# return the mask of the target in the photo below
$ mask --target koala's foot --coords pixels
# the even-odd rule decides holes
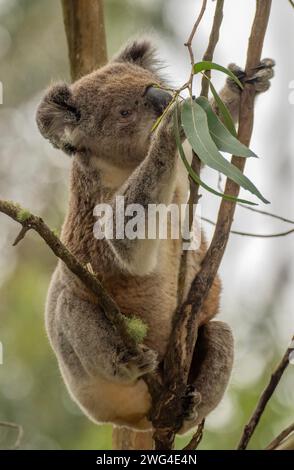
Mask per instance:
[[[274,75],[274,71],[275,61],[271,59],[267,58],[261,61],[259,65],[254,69],[250,75],[246,75],[246,73],[239,67],[235,64],[231,64],[227,67],[235,74],[242,84],[250,83],[254,85],[257,93],[261,93],[267,91],[270,86],[270,81]],[[230,88],[235,91],[240,91],[240,88],[232,78],[228,78],[227,83]]]
[[[143,345],[138,346],[138,351],[136,355],[133,355],[128,352],[124,351],[119,354],[117,358],[117,361],[114,373],[115,377],[119,380],[129,382],[134,381],[146,374],[155,370],[158,364],[156,352]]]
[[[198,408],[201,402],[201,395],[196,389],[193,385],[188,385],[186,389],[186,393],[185,394],[182,398],[183,410],[183,416],[185,421],[194,421],[197,419],[198,415]]]

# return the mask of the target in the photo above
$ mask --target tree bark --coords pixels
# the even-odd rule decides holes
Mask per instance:
[[[113,449],[118,450],[150,450],[154,449],[154,442],[152,436],[153,432],[139,432],[123,427],[113,427],[112,444]]]
[[[70,67],[72,80],[74,81],[100,67],[107,62],[107,53],[105,29],[103,10],[103,0],[62,0],[63,14],[69,52]]]

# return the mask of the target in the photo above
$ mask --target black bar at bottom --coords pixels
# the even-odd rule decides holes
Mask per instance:
[[[232,465],[244,468],[248,468],[252,464],[271,465],[269,464],[293,465],[294,461],[293,457],[294,455],[291,451],[191,451],[187,452],[179,451],[168,451],[164,452],[148,451],[39,451],[22,450],[18,451],[0,451],[0,468],[6,469],[7,467],[3,464],[11,464],[22,465],[29,464],[30,468],[34,468],[34,463],[38,468],[49,467],[53,464],[80,465],[84,468],[92,468],[107,465],[113,465],[119,468],[130,468],[136,466],[163,465],[182,466],[186,467],[195,466],[206,468],[206,466],[215,465],[215,469],[223,465]]]

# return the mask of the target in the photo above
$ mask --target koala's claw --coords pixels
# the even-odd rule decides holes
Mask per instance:
[[[228,65],[228,69],[232,72],[233,72],[236,77],[242,82],[243,82],[246,76],[246,74],[244,70],[240,67],[234,63],[232,63]],[[233,83],[239,88],[235,81],[229,77],[228,80],[229,84]]]
[[[270,79],[274,76],[274,72],[273,68],[275,65],[275,61],[271,59],[267,58],[263,59],[257,67],[253,69],[253,75],[247,76],[246,74],[240,67],[235,64],[230,64],[228,67],[237,77],[241,82],[242,84],[249,83],[254,84],[256,92],[260,93],[264,92],[268,90],[270,86]],[[228,77],[227,82],[230,88],[240,91],[239,87],[233,79],[229,78]]]
[[[116,370],[116,376],[122,380],[133,381],[150,372],[154,371],[158,365],[157,354],[156,352],[143,345],[138,345],[138,353],[135,355],[131,355],[128,353],[124,353],[120,355]]]
[[[202,400],[201,395],[195,388],[194,386],[190,385],[188,386],[187,386],[185,395],[182,397],[183,411],[183,415],[185,420],[190,421],[195,421],[198,416],[198,412],[197,410]]]

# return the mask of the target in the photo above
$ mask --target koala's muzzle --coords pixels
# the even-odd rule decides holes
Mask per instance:
[[[172,99],[172,98],[171,94],[166,91],[156,87],[150,86],[147,90],[144,97],[145,97],[146,101],[152,106],[156,113],[160,116],[166,108]]]

